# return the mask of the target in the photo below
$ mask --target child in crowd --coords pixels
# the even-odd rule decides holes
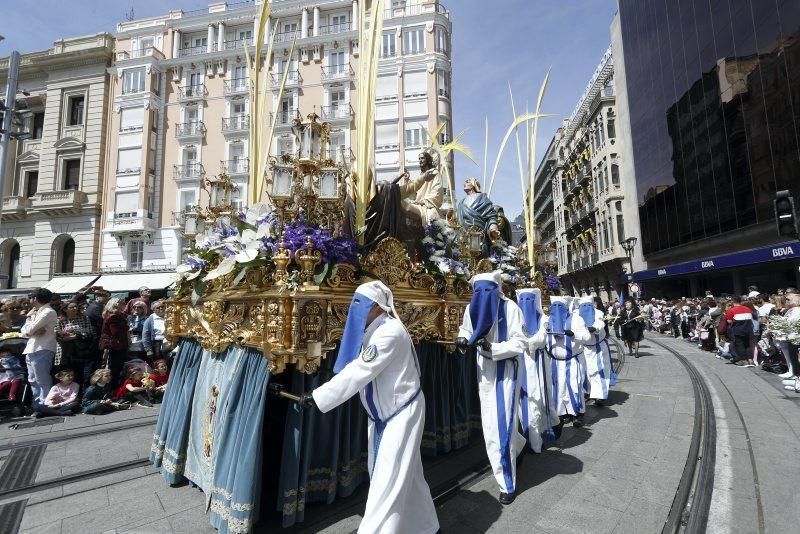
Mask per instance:
[[[84,414],[101,415],[120,409],[126,409],[130,406],[126,403],[117,403],[112,401],[110,397],[112,392],[110,384],[111,380],[111,373],[109,369],[98,369],[92,375],[90,379],[90,385],[86,390],[82,402],[82,410]]]
[[[12,401],[21,400],[20,396],[22,392],[25,379],[24,371],[19,359],[8,351],[2,351],[0,354],[0,399]]]
[[[117,390],[114,397],[115,401],[126,401],[137,404],[141,406],[153,407],[150,390],[143,384],[144,372],[132,366],[129,370],[128,377]]]
[[[165,360],[159,359],[154,364],[155,369],[149,376],[154,385],[153,394],[154,397],[159,400],[162,398],[167,386],[167,382],[169,377],[169,371],[168,366]]]
[[[716,345],[717,348],[716,353],[716,358],[729,360],[733,357],[730,352],[730,343],[725,340],[719,340]]]
[[[74,380],[75,373],[69,369],[64,369],[55,375],[58,382],[50,390],[43,404],[35,403],[34,408],[36,417],[48,415],[55,415],[60,416],[73,415],[74,411],[79,410],[78,394],[79,386]]]

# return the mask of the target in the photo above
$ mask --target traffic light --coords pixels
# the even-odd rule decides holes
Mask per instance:
[[[778,232],[781,237],[794,238],[798,237],[797,219],[795,209],[794,202],[788,190],[784,190],[777,192],[774,203],[776,220]]]

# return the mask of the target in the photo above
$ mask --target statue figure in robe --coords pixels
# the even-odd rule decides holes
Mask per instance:
[[[503,207],[499,205],[494,206],[497,216],[497,221],[498,229],[500,233],[500,238],[504,240],[508,245],[513,245],[512,240],[513,239],[512,232],[511,224],[505,216]]]
[[[474,226],[484,231],[483,252],[484,257],[488,255],[489,245],[501,235],[498,226],[497,214],[494,206],[488,196],[480,191],[481,187],[477,179],[468,177],[464,185],[465,197],[458,202],[456,213],[459,224],[466,230]]]
[[[443,198],[443,191],[441,180],[432,155],[427,152],[421,152],[419,160],[421,174],[415,179],[411,180],[407,171],[393,181],[378,184],[376,193],[367,207],[365,241],[368,245],[386,237],[393,237],[401,241],[410,242],[421,238],[424,234],[424,227],[434,219],[439,217]]]

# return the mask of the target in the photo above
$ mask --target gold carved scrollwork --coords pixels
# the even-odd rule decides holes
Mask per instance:
[[[396,239],[390,237],[382,240],[373,251],[367,255],[363,262],[364,269],[377,277],[388,286],[393,288],[403,285],[408,285],[408,277],[413,271],[413,264],[406,251],[406,247]]]
[[[429,305],[423,305],[411,302],[405,302],[396,307],[401,320],[410,334],[415,343],[426,338],[436,338],[440,337],[440,322],[439,318],[441,310],[441,306],[437,304]]]

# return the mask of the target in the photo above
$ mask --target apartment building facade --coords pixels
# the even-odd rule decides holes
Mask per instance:
[[[634,229],[625,227],[637,222],[624,219],[623,202],[627,193],[625,180],[621,177],[623,145],[627,140],[617,136],[614,64],[612,49],[608,47],[570,118],[565,123],[557,151],[559,174],[553,188],[554,217],[559,276],[565,289],[575,295],[597,295],[607,301],[616,298],[623,289],[622,278],[628,263],[627,255],[621,244]]]
[[[4,290],[21,290],[50,284],[56,291],[67,293],[80,289],[98,277],[89,275],[99,264],[100,231],[107,143],[106,134],[110,103],[110,79],[107,70],[113,63],[114,38],[109,33],[100,34],[57,40],[50,49],[21,55],[18,102],[25,109],[20,129],[30,133],[30,139],[10,141],[3,194],[3,210],[0,225],[0,272],[9,278],[1,281]],[[9,64],[7,58],[0,60],[0,86],[5,87]]]
[[[186,239],[182,232],[182,213],[207,199],[202,180],[226,172],[238,186],[234,202],[244,207],[249,173],[248,130],[251,117],[247,93],[248,81],[244,46],[252,48],[256,14],[261,2],[219,3],[194,13],[175,9],[164,16],[119,23],[117,35],[116,62],[110,73],[113,79],[113,112],[109,125],[110,151],[103,223],[102,267],[107,271],[172,270],[180,262]],[[270,121],[277,113],[277,124],[272,145],[272,155],[297,151],[291,125],[293,118],[315,113],[331,125],[331,158],[341,163],[352,164],[359,50],[358,34],[359,0],[323,0],[313,3],[291,0],[274,0],[267,30],[274,38],[274,57],[267,58],[270,80]],[[375,170],[379,180],[395,178],[407,167],[416,166],[419,149],[427,145],[426,129],[432,132],[441,121],[447,123],[440,142],[450,138],[450,37],[452,29],[447,11],[435,1],[397,2],[387,3],[378,73]],[[278,101],[280,79],[289,70],[283,97]]]

